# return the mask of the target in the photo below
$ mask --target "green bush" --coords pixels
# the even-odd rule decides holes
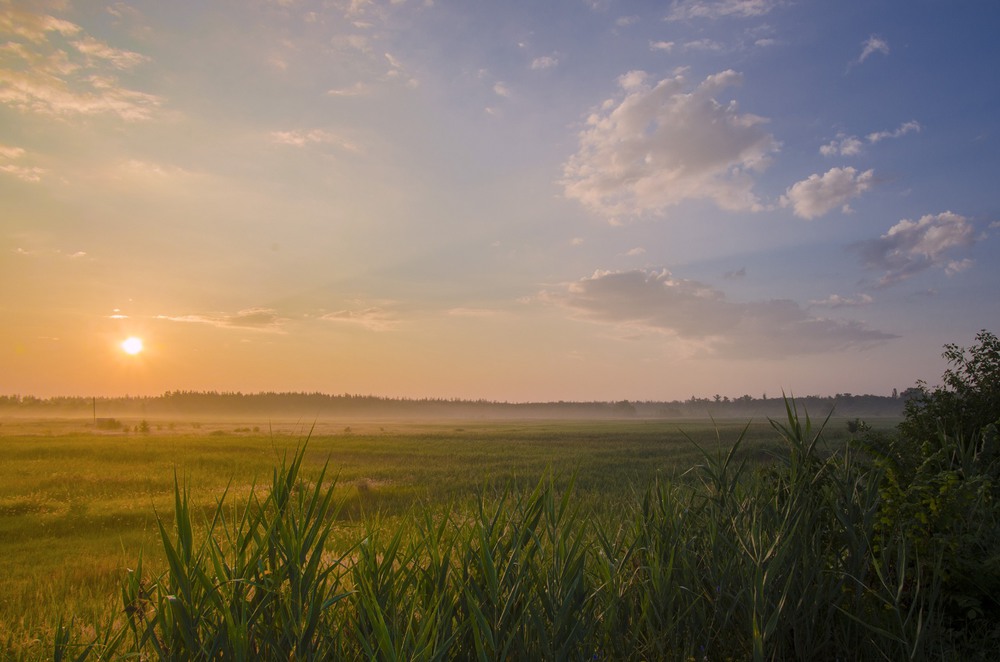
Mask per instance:
[[[906,547],[907,556],[889,568],[894,575],[912,574],[935,577],[944,616],[952,627],[964,628],[987,615],[994,622],[1000,615],[1000,461],[996,420],[1000,419],[1000,343],[994,334],[982,330],[977,336],[978,344],[968,349],[948,344],[944,355],[950,366],[943,375],[943,385],[932,390],[920,382],[904,408],[904,417],[895,434],[877,434],[864,429],[863,441],[881,475],[878,541],[879,547]]]
[[[943,373],[941,386],[930,390],[924,382],[919,382],[904,407],[904,420],[899,427],[901,438],[918,449],[927,442],[935,443],[942,438],[958,441],[962,446],[973,446],[982,441],[984,428],[1000,421],[1000,338],[984,329],[976,335],[977,344],[967,349],[953,344],[946,345],[943,355],[950,367]]]

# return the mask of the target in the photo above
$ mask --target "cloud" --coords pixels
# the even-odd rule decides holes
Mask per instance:
[[[108,114],[127,121],[149,120],[162,103],[161,97],[123,87],[114,74],[137,67],[150,59],[135,52],[115,48],[86,34],[80,26],[49,15],[4,3],[0,8],[0,53],[4,56],[0,65],[0,102],[24,112],[58,116]]]
[[[881,53],[884,55],[889,55],[889,44],[882,38],[873,34],[863,43],[861,55],[852,64],[858,64],[862,63],[870,56],[875,53]]]
[[[37,183],[41,181],[42,175],[47,171],[43,168],[32,166],[22,166],[14,164],[0,164],[0,172],[13,176],[25,182],[32,183]]]
[[[716,41],[709,39],[700,39],[687,42],[683,45],[684,50],[703,51],[722,51],[724,48],[722,44]]]
[[[825,214],[840,205],[845,213],[850,211],[848,201],[869,189],[874,181],[873,169],[859,173],[852,167],[832,168],[823,175],[813,174],[806,179],[792,185],[781,198],[781,206],[792,205],[795,215],[802,218],[811,219]]]
[[[361,153],[361,148],[347,139],[322,129],[311,129],[309,130],[275,131],[270,134],[271,139],[274,143],[296,147],[304,147],[311,144],[332,145],[350,152]]]
[[[658,333],[701,344],[710,355],[747,359],[821,353],[868,346],[891,339],[896,336],[868,328],[860,322],[825,319],[811,316],[793,301],[779,299],[747,303],[730,302],[721,291],[696,281],[676,278],[665,270],[597,271],[591,276],[569,284],[559,293],[543,293],[542,299],[563,306],[579,316],[590,321]]]
[[[933,215],[926,215],[915,221],[904,219],[892,226],[887,233],[878,238],[856,244],[851,248],[857,252],[866,268],[885,271],[878,283],[879,288],[903,281],[927,269],[936,268],[944,269],[948,275],[968,268],[973,263],[967,259],[956,260],[951,255],[958,250],[971,247],[976,242],[974,229],[969,220],[958,214],[948,211]]]
[[[675,43],[671,41],[650,41],[649,45],[650,51],[663,51],[668,53],[672,51],[675,45]]]
[[[498,82],[493,85],[493,90],[495,94],[501,97],[508,98],[511,94],[510,90],[506,84],[502,82]]]
[[[965,259],[951,261],[946,265],[945,270],[946,275],[951,276],[969,269],[974,265],[974,261],[969,258],[963,258]]]
[[[664,20],[671,21],[698,19],[745,18],[761,16],[769,13],[782,4],[782,0],[674,0],[670,11]]]
[[[541,56],[533,59],[530,65],[531,70],[541,70],[556,67],[559,63],[558,57],[553,56]]]
[[[344,310],[336,311],[322,315],[320,319],[327,321],[357,325],[371,331],[378,332],[388,331],[398,323],[393,314],[379,307],[371,307],[359,310]]]
[[[459,307],[447,310],[446,314],[453,317],[472,318],[494,318],[503,315],[503,311],[494,309],[463,307]]]
[[[820,153],[825,156],[856,156],[862,153],[864,146],[864,141],[855,135],[847,136],[841,132],[836,139],[820,147]],[[869,144],[875,144],[883,140],[899,138],[910,133],[919,133],[923,127],[915,120],[903,123],[897,129],[890,131],[881,131],[869,133],[865,138]]]
[[[84,36],[75,42],[76,49],[93,60],[99,60],[109,64],[114,68],[120,70],[127,70],[149,61],[149,57],[133,52],[114,48],[89,36]]]
[[[825,299],[809,301],[811,306],[831,308],[831,309],[866,306],[871,304],[875,301],[869,294],[862,294],[855,298],[845,297],[836,294],[832,294]]]
[[[331,89],[326,92],[326,96],[343,97],[347,97],[364,96],[370,94],[370,86],[363,82],[358,82],[346,88],[337,88]]]
[[[626,252],[624,256],[633,257],[642,255],[646,253],[646,249],[641,247],[634,247]]]
[[[916,121],[908,121],[893,131],[883,131],[870,133],[867,137],[868,141],[873,144],[888,138],[898,138],[909,133],[919,133],[922,129],[921,125]]]
[[[746,277],[746,268],[744,267],[739,268],[741,269],[728,271],[723,274],[723,278],[727,280],[738,280],[742,279]]]
[[[844,136],[841,134],[834,140],[820,147],[820,153],[825,156],[855,156],[861,153],[863,149],[863,143],[857,136]]]
[[[405,68],[399,59],[391,53],[387,52],[383,55],[389,64],[389,68],[385,75],[386,80],[399,80],[404,79],[405,86],[411,88],[415,88],[419,86],[419,80],[414,77],[408,77]]]
[[[221,328],[232,328],[247,329],[271,332],[282,332],[282,326],[289,320],[278,315],[274,309],[258,307],[241,310],[235,313],[226,313],[196,314],[175,316],[159,315],[155,319],[185,323],[204,324]]]
[[[766,167],[770,154],[778,150],[779,144],[764,128],[765,118],[739,112],[735,102],[718,103],[716,94],[743,81],[739,73],[728,70],[707,77],[692,90],[682,74],[650,85],[645,71],[630,71],[619,78],[622,97],[608,100],[588,117],[585,128],[579,135],[579,149],[564,165],[563,187],[567,198],[576,199],[592,210],[611,216],[657,214],[688,199],[709,199],[726,210],[759,210],[763,208],[752,191],[752,173]]]
[[[0,143],[0,172],[13,176],[25,182],[34,183],[40,182],[42,177],[46,170],[40,167],[23,165],[19,163],[10,163],[10,161],[15,161],[20,159],[26,154],[23,148],[7,146]]]

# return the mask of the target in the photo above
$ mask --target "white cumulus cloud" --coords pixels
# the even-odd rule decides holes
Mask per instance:
[[[842,207],[845,212],[849,211],[848,201],[871,188],[875,176],[872,169],[860,173],[850,166],[845,168],[832,168],[822,175],[812,174],[806,179],[792,185],[781,198],[782,206],[792,206],[795,214],[801,218],[810,219],[821,216],[838,207]]]
[[[588,117],[585,128],[579,135],[579,149],[564,165],[562,182],[566,196],[608,216],[657,214],[687,199],[707,199],[728,210],[760,210],[762,206],[752,191],[754,172],[766,167],[770,155],[778,150],[779,144],[765,129],[766,120],[756,115],[740,113],[735,101],[723,103],[715,99],[719,93],[742,82],[741,74],[728,70],[707,77],[692,89],[682,74],[650,84],[648,74],[641,71],[628,72],[619,78],[621,96],[608,100]]]

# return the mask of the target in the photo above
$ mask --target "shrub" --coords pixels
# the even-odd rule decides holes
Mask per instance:
[[[943,355],[950,365],[943,375],[943,385],[932,390],[922,382],[910,391],[904,410],[904,418],[894,435],[879,434],[863,429],[863,442],[882,474],[877,544],[883,548],[903,545],[909,554],[893,563],[889,570],[894,576],[935,576],[945,617],[955,627],[965,627],[985,615],[1000,616],[1000,511],[997,506],[1000,495],[1000,445],[996,423],[1000,416],[1000,342],[994,334],[982,330],[977,336],[978,344],[968,349],[948,344]]]
[[[923,382],[917,382],[916,390],[904,405],[904,420],[899,427],[901,437],[918,448],[926,442],[936,443],[942,436],[959,441],[963,446],[972,445],[982,441],[983,429],[1000,420],[1000,338],[984,329],[975,336],[978,343],[967,349],[953,344],[946,345],[943,355],[950,367],[942,375],[942,385],[932,390]]]

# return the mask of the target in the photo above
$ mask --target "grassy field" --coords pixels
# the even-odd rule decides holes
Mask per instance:
[[[655,482],[671,482],[710,456],[719,456],[742,436],[739,457],[755,467],[788,450],[768,421],[655,421],[651,420],[409,423],[397,422],[286,422],[267,424],[149,421],[149,433],[138,433],[135,421],[118,431],[97,431],[87,420],[3,420],[0,426],[0,622],[0,643],[6,659],[43,659],[50,656],[54,629],[59,618],[75,618],[85,631],[120,606],[120,581],[142,554],[145,572],[154,575],[167,569],[156,518],[170,525],[174,518],[175,477],[189,486],[194,525],[207,521],[225,493],[232,503],[244,502],[254,485],[268,487],[274,467],[309,440],[301,472],[308,481],[328,462],[339,510],[326,547],[333,556],[353,548],[374,523],[380,531],[410,530],[425,512],[471,512],[480,494],[526,494],[548,474],[557,494],[572,486],[572,500],[584,517],[607,522],[626,509],[634,509]],[[841,449],[848,437],[846,421],[833,419],[825,429],[820,448]]]
[[[699,461],[698,444],[706,448],[727,447],[747,425],[746,421],[462,422],[408,424],[398,422],[344,423],[276,423],[254,432],[254,425],[150,421],[150,433],[96,431],[87,420],[6,420],[0,426],[0,626],[3,648],[13,655],[42,655],[59,614],[92,623],[109,608],[125,569],[134,565],[141,549],[150,571],[164,567],[155,515],[173,521],[174,474],[191,486],[192,506],[209,514],[227,488],[231,497],[245,497],[254,483],[268,482],[273,467],[310,437],[303,472],[308,476],[329,460],[343,505],[332,546],[346,548],[357,541],[360,520],[378,513],[384,526],[409,515],[416,507],[465,507],[480,491],[510,485],[520,490],[532,487],[550,470],[559,489],[575,479],[574,497],[588,509],[608,510],[644,491],[656,478],[677,475]],[[765,420],[749,424],[745,452],[763,456],[775,443],[773,431]],[[846,435],[846,427],[839,420],[829,426],[831,444]]]

